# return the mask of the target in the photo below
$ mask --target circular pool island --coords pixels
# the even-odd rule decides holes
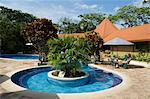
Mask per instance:
[[[80,77],[59,77],[54,75],[55,72],[60,72],[60,70],[53,70],[49,72],[48,73],[48,81],[52,84],[58,86],[60,86],[65,87],[63,86],[68,87],[75,87],[85,85],[87,82],[88,84],[89,78],[89,74],[86,72],[81,73],[84,75]]]
[[[50,79],[48,79],[48,73],[53,70],[55,70],[50,67],[41,67],[33,68],[22,70],[13,74],[11,77],[11,81],[18,86],[19,86],[28,90],[39,92],[48,93],[63,93],[67,94],[72,93],[81,93],[94,92],[98,92],[104,90],[109,89],[118,85],[123,81],[121,77],[118,75],[114,73],[108,72],[98,68],[86,66],[84,66],[83,65],[82,70],[88,73],[89,75],[88,80],[85,84],[77,86],[60,86],[56,84],[51,83]]]

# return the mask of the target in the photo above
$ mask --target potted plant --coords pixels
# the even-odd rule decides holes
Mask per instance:
[[[56,84],[70,86],[76,86],[85,84],[88,80],[88,78],[89,74],[83,71],[82,71],[81,67],[81,63],[84,64],[86,64],[89,60],[90,62],[90,57],[91,53],[90,49],[91,49],[90,43],[87,39],[83,38],[65,37],[64,38],[60,38],[51,40],[50,39],[48,43],[49,47],[49,52],[48,57],[49,63],[57,70],[51,71],[48,74],[50,81],[54,82]]]

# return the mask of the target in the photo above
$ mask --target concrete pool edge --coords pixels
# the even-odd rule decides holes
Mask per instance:
[[[0,59],[4,60],[17,61],[38,61],[40,59],[17,59],[5,58],[0,57]],[[40,55],[32,54],[2,54],[5,55],[19,55],[32,56],[38,56]]]
[[[20,60],[7,58],[0,58],[1,60],[5,60],[16,61],[40,61],[37,59],[22,59]]]
[[[94,92],[81,93],[77,93],[57,94],[57,96],[61,99],[70,99],[71,96],[73,98],[71,99],[82,98],[80,99],[84,98],[91,99],[98,97],[109,96],[107,95],[115,94],[123,90],[128,88],[130,85],[130,79],[125,75],[119,72],[112,70],[102,67],[98,66],[99,65],[89,64],[89,66],[99,68],[97,69],[101,69],[107,72],[109,72],[119,75],[123,80],[120,84],[111,88],[105,90]],[[1,86],[9,92],[24,91],[30,92],[27,94],[29,95],[29,93],[33,94],[32,93],[32,91],[28,90],[25,88],[19,86],[15,84],[10,80],[12,79],[10,79],[6,81],[1,84]],[[9,77],[11,77],[13,74],[22,70],[34,68],[46,67],[48,66],[38,66],[40,67],[36,67],[24,68],[10,72],[6,74]],[[52,95],[48,94],[44,96],[47,96],[43,99],[48,99],[50,98],[49,95],[51,96]],[[33,93],[37,93],[38,95],[41,94],[47,94],[45,93],[33,92]],[[42,96],[43,98],[43,95]]]

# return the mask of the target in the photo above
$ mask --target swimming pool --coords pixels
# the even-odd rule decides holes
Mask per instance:
[[[89,82],[87,84],[80,86],[74,87],[58,86],[53,84],[49,82],[48,77],[47,75],[49,71],[54,70],[50,67],[44,67],[28,69],[21,71],[18,72],[13,75],[12,76],[11,78],[12,82],[16,84],[29,90],[40,92],[49,93],[77,93],[94,92],[104,90],[111,88],[115,86],[116,86],[122,82],[122,78],[119,76],[110,72],[107,72],[103,70],[91,67],[85,66],[81,68],[83,69],[83,70],[89,73],[90,77]]]
[[[17,60],[35,60],[39,59],[39,56],[28,55],[24,55],[12,54],[1,54],[0,57],[1,58],[16,59]]]

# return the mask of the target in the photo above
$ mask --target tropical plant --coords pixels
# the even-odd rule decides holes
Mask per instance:
[[[45,62],[47,57],[46,57],[48,52],[48,48],[47,43],[48,39],[52,38],[56,38],[58,37],[56,33],[57,33],[57,29],[54,27],[52,22],[50,21],[52,20],[44,19],[38,19],[33,22],[26,24],[26,25],[23,30],[24,35],[26,40],[29,42],[33,43],[33,46],[38,50],[40,55],[44,60]]]
[[[85,64],[89,61],[90,61],[91,49],[91,47],[89,43],[90,43],[87,39],[83,38],[67,37],[63,37],[65,38],[51,39],[48,41],[49,50],[48,59],[50,64],[55,68],[65,72],[65,76],[70,77],[74,77],[79,75],[77,74],[79,74],[81,70],[81,66],[80,63]]]

